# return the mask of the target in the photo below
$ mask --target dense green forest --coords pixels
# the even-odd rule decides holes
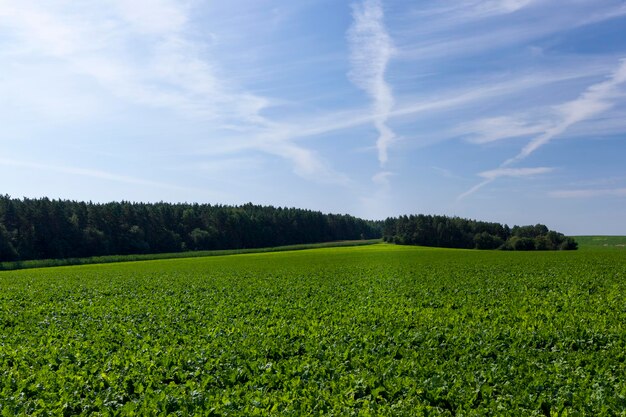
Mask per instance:
[[[323,214],[315,211],[248,204],[241,206],[229,206],[202,204],[188,204],[115,202],[103,204],[47,199],[13,199],[8,196],[0,196],[0,261],[80,257],[203,250],[253,248],[343,240],[380,238],[380,222],[370,222],[347,215]]]
[[[254,205],[230,206],[225,205],[115,202],[102,204],[50,199],[14,199],[8,196],[0,196],[0,261],[12,261],[176,252],[191,250],[243,249],[345,240],[382,238],[389,243],[456,248],[520,250],[562,250],[577,249],[576,241],[543,225],[510,227],[502,224],[470,220],[456,217],[421,215],[402,216],[381,221],[368,221],[348,215],[325,214],[309,210]]]
[[[498,223],[477,221],[455,217],[424,215],[413,215],[385,219],[383,227],[383,239],[388,242],[400,244],[442,247],[450,248],[520,250],[572,250],[577,249],[577,243],[573,238],[565,236],[561,233],[549,230],[545,225],[517,226],[511,227]]]

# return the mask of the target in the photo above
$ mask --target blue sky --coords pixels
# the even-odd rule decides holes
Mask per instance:
[[[626,234],[626,2],[622,0],[550,0],[314,1],[232,0],[218,3],[193,0],[0,1],[0,192],[16,197],[47,197],[104,202],[113,200],[191,202],[222,204],[258,203],[351,214],[376,219],[411,213],[444,214],[515,224],[542,223],[569,234]]]

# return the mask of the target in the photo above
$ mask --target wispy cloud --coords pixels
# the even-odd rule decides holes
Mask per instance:
[[[626,46],[619,34],[626,8],[623,0],[438,0],[423,2],[394,2],[382,0],[351,0],[351,9],[341,2],[304,0],[287,4],[281,0],[212,2],[189,0],[104,0],[97,2],[18,0],[0,0],[0,111],[4,133],[0,136],[0,153],[29,161],[31,146],[38,154],[63,155],[63,161],[84,161],[83,168],[42,165],[23,165],[41,176],[65,169],[68,176],[95,178],[138,185],[112,188],[153,189],[162,181],[204,181],[254,184],[249,190],[258,190],[274,179],[292,184],[285,171],[316,183],[309,194],[320,192],[319,201],[330,198],[328,189],[359,206],[359,196],[367,195],[372,212],[383,214],[407,210],[436,210],[446,204],[452,185],[474,186],[463,197],[499,179],[521,186],[525,178],[563,180],[546,168],[521,168],[525,166],[563,166],[563,176],[570,172],[567,162],[550,160],[559,150],[576,159],[587,150],[597,156],[612,146],[622,151],[616,135],[626,132],[626,92],[621,81],[624,63],[609,78]],[[416,187],[407,193],[410,181],[396,181],[399,177],[421,176],[431,165],[449,180],[430,178],[440,189],[423,198]],[[366,147],[377,152],[376,168],[363,177],[364,155],[354,151]],[[530,156],[549,143],[556,145],[545,161],[531,165]],[[593,185],[570,182],[550,189],[591,190]],[[116,174],[126,172],[148,173],[145,180]],[[569,153],[569,142],[556,140],[576,137],[576,152]],[[587,138],[604,139],[598,148],[583,142]],[[619,189],[621,183],[597,185],[596,189]],[[132,160],[135,171],[127,171],[118,165]],[[493,162],[478,169],[467,167],[484,160]],[[470,146],[458,139],[481,146],[459,155]],[[103,149],[110,153],[105,160],[95,155]],[[363,133],[371,130],[372,138],[362,142]],[[246,192],[230,185],[234,194]]]
[[[485,171],[478,174],[480,177],[491,180],[503,177],[509,177],[518,178],[523,177],[534,176],[551,172],[555,169],[554,168],[546,167],[537,167],[533,168],[501,168],[493,170]]]
[[[333,170],[327,162],[323,161],[317,153],[307,149],[296,143],[318,136],[330,134],[366,125],[375,121],[376,116],[369,113],[365,108],[355,108],[292,119],[288,121],[269,123],[261,129],[242,126],[236,126],[237,136],[229,135],[229,139],[194,151],[210,155],[228,154],[255,149],[285,158],[293,163],[295,172],[302,177],[328,183],[345,184],[349,183],[345,174]],[[586,66],[582,65],[574,69],[568,69],[554,73],[521,74],[505,79],[486,79],[477,84],[451,89],[424,97],[405,97],[389,114],[390,119],[405,119],[433,114],[444,114],[449,111],[467,108],[493,100],[502,100],[528,90],[554,84],[598,75],[601,69],[596,66]],[[470,129],[453,131],[453,135],[468,134],[482,127],[484,136],[496,134],[488,129],[503,125],[506,121],[501,119],[499,123],[478,123]],[[319,167],[319,175],[305,174],[313,171],[312,167]],[[449,138],[451,132],[447,132],[441,140]]]
[[[388,149],[395,137],[395,133],[388,125],[388,120],[394,105],[394,98],[391,88],[385,79],[385,73],[389,62],[394,52],[393,41],[385,29],[383,8],[380,0],[365,0],[361,3],[353,5],[353,23],[348,32],[348,39],[351,51],[350,59],[352,66],[349,76],[353,83],[365,91],[373,100],[374,123],[379,134],[376,144],[378,151],[378,159],[382,166],[388,161]]]
[[[543,132],[550,127],[548,125],[535,123],[509,116],[500,116],[496,117],[482,119],[465,124],[456,129],[459,134],[470,135],[467,141],[477,144],[483,144],[509,138],[513,138],[527,136]]]
[[[281,142],[269,142],[259,145],[259,149],[266,151],[268,153],[282,157],[292,161],[294,165],[294,170],[296,174],[303,178],[316,182],[346,186],[352,182],[347,175],[336,171],[332,168],[314,151],[297,145],[287,141]]]
[[[557,110],[560,115],[560,121],[548,129],[542,134],[532,140],[522,149],[518,155],[504,162],[503,165],[507,166],[520,160],[524,159],[541,147],[547,144],[556,137],[562,134],[573,125],[580,122],[598,115],[610,109],[613,105],[613,97],[617,91],[616,91],[626,80],[626,59],[622,59],[619,66],[609,79],[605,81],[591,86],[581,95],[575,100],[563,104],[557,107]]]
[[[431,59],[434,63],[443,60],[452,60],[535,41],[557,33],[612,19],[626,14],[626,6],[621,2],[610,0],[582,1],[573,2],[565,0],[533,0],[455,1],[433,1],[431,7],[420,5],[414,12],[407,15],[405,34],[397,59],[418,60]]]
[[[81,168],[66,166],[59,166],[26,161],[22,161],[0,158],[0,165],[18,168],[24,168],[65,174],[82,176],[134,185],[146,186],[165,189],[183,190],[188,191],[190,188],[154,181],[129,176],[121,175],[99,170]]]
[[[546,167],[535,167],[531,168],[500,168],[479,173],[478,176],[484,178],[484,181],[474,186],[467,191],[458,196],[457,200],[461,200],[469,196],[485,186],[500,178],[506,177],[515,178],[533,177],[539,175],[546,174],[554,171],[554,168]]]
[[[425,25],[425,29],[431,31],[435,28],[440,28],[445,25],[456,25],[474,21],[479,21],[491,17],[505,15],[517,12],[535,3],[540,3],[542,0],[465,0],[461,1],[455,0],[435,0],[418,6],[409,13],[410,18],[427,18],[428,20]]]
[[[619,66],[607,80],[590,86],[576,99],[557,106],[555,110],[559,119],[551,123],[548,128],[544,128],[543,133],[531,140],[515,157],[505,160],[498,169],[483,172],[477,175],[486,179],[460,195],[457,199],[462,199],[467,197],[500,177],[533,175],[546,172],[533,172],[534,169],[525,169],[505,168],[521,161],[566,131],[575,124],[594,117],[612,108],[614,104],[613,100],[617,94],[619,88],[626,80],[626,59],[622,59]],[[540,126],[513,126],[513,133],[522,131],[529,132]],[[507,133],[506,128],[502,137],[511,137],[511,130]],[[486,141],[496,140],[500,138],[490,138]]]
[[[191,35],[192,3],[167,0],[141,0],[130,2],[123,0],[113,0],[101,6],[83,8],[79,5],[67,3],[49,5],[27,0],[17,3],[0,1],[0,21],[9,27],[15,40],[11,53],[29,59],[36,56],[65,67],[64,71],[91,79],[119,99],[140,106],[172,110],[182,117],[204,122],[209,121],[226,132],[235,128],[261,140],[247,139],[248,148],[279,156],[293,162],[295,174],[314,181],[346,183],[346,176],[332,170],[316,152],[292,143],[289,135],[283,134],[290,127],[262,116],[261,112],[273,104],[273,100],[247,90],[224,75],[218,61],[211,58],[209,45]],[[57,117],[58,109],[53,98],[43,102],[36,92],[31,102],[40,103],[39,109]],[[129,50],[129,45],[141,46],[141,53]]]
[[[467,108],[489,100],[502,99],[530,89],[543,87],[547,85],[598,75],[599,68],[579,68],[575,71],[569,70],[555,74],[523,74],[509,78],[504,81],[487,79],[473,86],[465,86],[424,97],[405,97],[403,101],[397,104],[389,114],[389,119],[399,119],[428,114],[444,113],[456,109]],[[277,123],[266,130],[250,143],[250,134],[245,136],[246,141],[234,141],[226,145],[231,151],[237,149],[241,146],[246,149],[255,140],[262,142],[269,140],[276,141],[283,141],[317,136],[365,125],[375,121],[376,115],[369,114],[364,108],[353,109],[323,114],[318,116],[311,116],[289,122]],[[479,121],[472,125],[473,129],[455,130],[455,134],[471,134],[475,130],[480,133],[479,126],[483,130],[482,134],[493,136],[495,132],[487,130],[489,123]],[[502,116],[500,126],[506,122]],[[529,123],[518,121],[519,124]]]
[[[490,1],[479,2],[479,10],[483,10],[490,14],[514,13],[538,1],[536,0],[494,0]]]
[[[612,196],[613,197],[626,197],[626,188],[612,188],[606,189],[588,189],[566,190],[559,190],[550,192],[548,196],[555,198],[581,198],[579,199],[602,197]]]
[[[67,71],[93,79],[117,97],[140,105],[173,109],[183,115],[207,118],[233,118],[250,123],[259,123],[259,111],[269,105],[269,100],[241,89],[218,76],[216,69],[201,52],[205,50],[204,44],[187,36],[190,9],[182,3],[168,0],[142,0],[135,2],[115,0],[100,7],[84,8],[79,5],[64,3],[51,5],[25,0],[18,3],[2,5],[0,21],[12,30],[15,43],[12,54],[45,57],[66,65]],[[128,45],[142,45],[142,54],[130,51]]]

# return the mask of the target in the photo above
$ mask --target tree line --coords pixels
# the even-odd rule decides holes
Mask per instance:
[[[431,215],[412,215],[386,219],[383,224],[383,239],[387,242],[399,244],[441,247],[452,248],[518,250],[577,250],[577,244],[575,240],[555,231],[550,230],[543,224],[510,227],[499,223],[477,221],[463,218]]]
[[[14,199],[6,195],[0,197],[0,262],[37,259],[59,259],[97,256],[178,252],[182,251],[256,248],[331,241],[381,238],[380,222],[367,221],[348,215],[326,214],[317,211],[247,204],[239,206],[200,204],[142,203],[121,202],[99,203],[47,199]]]
[[[510,227],[499,223],[477,221],[455,217],[424,215],[401,216],[380,221],[368,221],[348,215],[326,214],[309,210],[248,204],[237,206],[201,204],[143,203],[122,202],[98,203],[47,199],[15,199],[5,195],[0,197],[0,262],[40,259],[57,259],[115,255],[147,254],[201,250],[245,249],[346,240],[382,238],[389,243],[455,248],[518,250],[570,250],[578,248],[575,240],[542,225]]]

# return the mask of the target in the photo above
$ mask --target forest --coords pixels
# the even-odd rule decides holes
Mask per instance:
[[[198,250],[243,249],[346,240],[382,238],[387,242],[396,244],[475,249],[528,250],[570,250],[578,248],[575,240],[542,225],[510,227],[506,225],[445,216],[421,215],[402,216],[381,221],[364,220],[350,215],[328,214],[310,210],[246,204],[239,206],[200,204],[144,203],[123,202],[99,203],[47,199],[16,199],[0,195],[0,262],[39,259],[57,259],[99,256],[162,253]]]
[[[205,250],[254,248],[344,240],[380,238],[380,222],[367,221],[348,215],[324,214],[315,211],[248,204],[238,206],[191,204],[111,202],[102,204],[50,199],[15,199],[0,195],[0,262],[36,259],[54,259],[114,255],[178,252],[190,250]]]
[[[388,242],[399,244],[454,248],[481,249],[522,250],[577,250],[577,243],[572,237],[568,237],[558,232],[549,230],[547,226],[541,224],[526,226],[517,226],[511,227],[499,223],[478,221],[455,217],[428,215],[413,215],[385,219],[383,226],[383,239]]]

